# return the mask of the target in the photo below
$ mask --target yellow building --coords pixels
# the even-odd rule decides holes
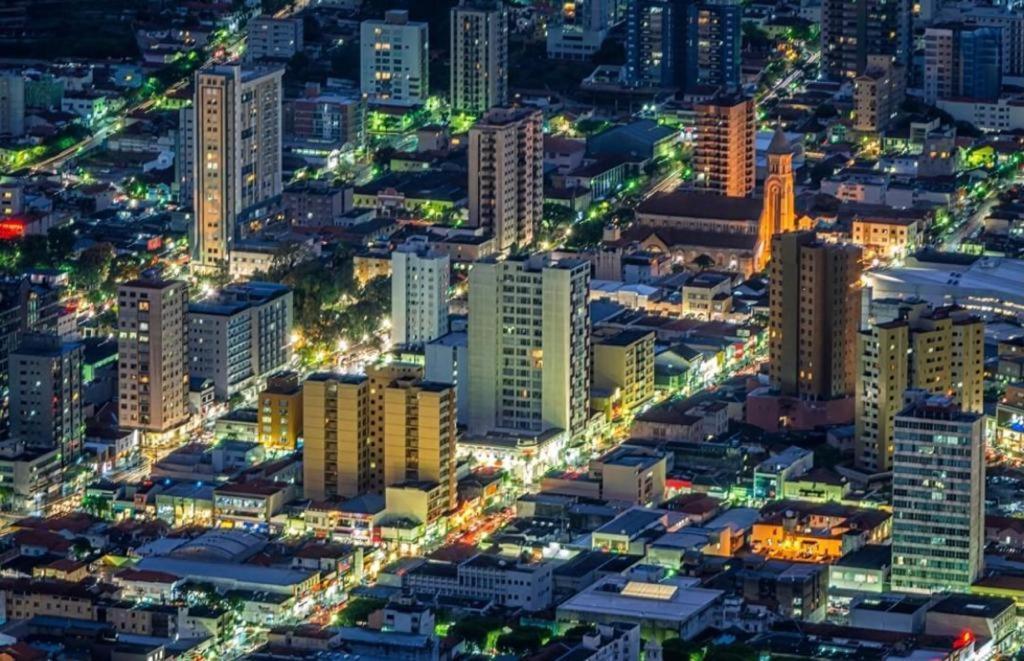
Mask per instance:
[[[303,464],[305,497],[314,500],[322,500],[332,497],[353,497],[368,491],[369,475],[368,439],[370,426],[369,409],[369,380],[364,376],[358,376],[322,373],[312,375],[303,383],[302,400],[304,427]]]
[[[653,331],[633,330],[616,331],[602,336],[596,334],[593,338],[593,387],[598,390],[605,390],[619,393],[618,402],[620,412],[631,411],[650,399],[654,393],[654,343],[655,335]],[[612,416],[617,413],[613,405]]]
[[[361,286],[379,277],[390,277],[392,268],[390,253],[386,252],[379,253],[375,252],[367,252],[365,253],[356,254],[353,258],[354,277],[357,283]]]
[[[303,427],[302,423],[303,417],[302,388],[299,383],[298,373],[288,371],[269,376],[265,390],[259,394],[258,407],[259,412],[257,434],[258,442],[268,450],[292,451],[296,449],[298,438],[302,435]]]
[[[864,248],[866,260],[878,259],[884,261],[900,259],[917,250],[921,240],[919,219],[915,217],[858,217],[853,220],[851,232],[852,242]]]

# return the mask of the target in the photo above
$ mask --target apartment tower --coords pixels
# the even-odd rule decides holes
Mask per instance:
[[[453,110],[479,116],[495,106],[508,104],[508,16],[501,0],[462,0],[459,5],[451,9],[451,37],[450,98]]]
[[[528,108],[503,108],[493,108],[469,130],[469,224],[474,227],[489,228],[495,237],[495,248],[500,251],[530,244],[543,213],[543,124],[541,111]]]
[[[281,84],[283,69],[249,69],[234,65],[220,65],[202,69],[196,73],[193,105],[195,114],[194,205],[193,263],[201,273],[224,272],[229,265],[231,249],[242,224],[266,212],[268,203],[282,193],[281,166],[282,151],[281,132]]]
[[[694,155],[694,169],[697,179],[697,185],[709,192],[730,197],[748,197],[755,189],[755,105],[753,99],[736,94],[722,95],[696,106],[697,120],[697,140]]]

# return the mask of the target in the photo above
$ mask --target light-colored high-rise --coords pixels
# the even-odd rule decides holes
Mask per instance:
[[[386,12],[384,20],[366,20],[361,23],[361,91],[368,99],[377,103],[400,105],[412,105],[424,103],[429,95],[429,50],[428,23],[411,21],[406,10],[391,10]]]
[[[384,476],[386,487],[411,482],[427,482],[440,484],[446,496],[442,511],[451,511],[456,505],[456,476],[455,465],[456,443],[456,415],[455,388],[448,385],[426,382],[414,377],[405,377],[392,382],[384,389]]]
[[[893,466],[892,589],[898,591],[926,593],[968,591],[983,569],[985,540],[985,459],[982,415],[964,412],[949,398],[911,391],[912,403],[895,418],[895,447]]]
[[[194,209],[193,264],[202,272],[226,271],[234,241],[241,225],[267,211],[268,204],[282,193],[281,166],[281,83],[283,69],[247,69],[234,65],[224,65],[201,69],[196,74],[193,106],[195,114]]]
[[[246,56],[249,61],[257,61],[270,60],[287,61],[301,51],[303,47],[303,18],[277,18],[270,16],[260,16],[249,20],[247,27]]]
[[[188,399],[189,388],[187,326],[187,284],[180,281],[138,279],[124,283],[118,289],[118,355],[119,423],[121,427],[159,433],[170,431],[186,422],[189,414]]]
[[[967,413],[981,413],[983,408],[984,350],[984,321],[960,308],[940,308],[932,310],[925,302],[910,302],[898,311],[898,318],[883,320],[860,332],[858,349],[859,359],[856,399],[855,459],[859,468],[872,471],[888,471],[892,466],[894,416],[903,408],[903,394],[908,389],[918,389],[932,394],[949,396]]]
[[[829,244],[817,241],[814,232],[791,232],[774,236],[769,276],[770,286],[769,356],[771,385],[783,395],[812,400],[826,400],[852,397],[855,391],[857,336],[861,304],[860,286],[861,248],[850,245]]]
[[[25,117],[25,80],[19,73],[7,72],[0,72],[0,135],[11,137],[21,137],[25,131],[24,123]]]
[[[501,0],[462,0],[461,4],[451,9],[451,41],[450,98],[454,111],[480,115],[493,107],[508,104],[508,16]]]
[[[550,255],[537,254],[504,259],[492,258],[474,263],[470,273],[469,298],[469,429],[471,433],[485,433],[492,430],[531,434],[550,429],[563,429],[572,437],[583,431],[589,414],[591,343],[588,298],[590,264],[579,260],[554,260]]]
[[[495,246],[500,251],[530,244],[543,213],[543,127],[542,114],[539,110],[526,108],[494,108],[469,130],[469,224],[474,227],[490,228],[495,238]]]
[[[696,106],[697,120],[697,139],[694,155],[694,171],[697,178],[697,185],[710,192],[731,197],[747,197],[753,192],[755,185],[755,105],[753,99],[740,95],[733,94],[719,96]]]
[[[411,239],[396,248],[391,257],[392,268],[391,333],[393,345],[420,345],[435,340],[448,332],[448,293],[450,281],[450,261],[447,254],[432,251],[428,243]]]
[[[77,342],[65,342],[57,335],[29,333],[25,335],[19,347],[10,354],[10,419],[12,436],[29,446],[50,449],[59,449],[64,465],[73,463],[81,453],[85,430],[83,412],[82,383],[83,345]]]

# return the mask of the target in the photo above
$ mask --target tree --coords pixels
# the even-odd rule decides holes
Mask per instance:
[[[699,254],[693,261],[693,263],[699,270],[704,271],[711,268],[716,264],[713,258],[705,254]]]
[[[450,629],[450,634],[462,639],[480,649],[485,647],[489,635],[493,632],[500,631],[505,622],[501,619],[487,616],[470,616],[456,622]]]
[[[25,268],[33,268],[48,265],[49,257],[47,237],[40,235],[29,235],[24,238],[22,242],[22,266]]]
[[[366,624],[370,615],[383,607],[387,604],[386,600],[373,598],[361,597],[357,597],[347,602],[344,609],[338,615],[338,622],[339,626],[343,626],[352,627]]]
[[[520,626],[498,637],[496,646],[499,651],[520,655],[531,653],[540,648],[550,637],[550,631],[544,628],[529,626]]]
[[[73,249],[75,241],[75,231],[72,225],[67,225],[49,230],[47,237],[47,249],[51,259],[55,263],[69,258]]]
[[[91,292],[99,289],[109,278],[115,255],[114,247],[108,243],[96,243],[83,251],[73,266],[72,273],[72,279],[77,288]]]

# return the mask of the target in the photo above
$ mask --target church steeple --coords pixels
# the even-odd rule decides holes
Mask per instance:
[[[778,123],[767,151],[767,176],[764,183],[763,202],[759,233],[760,245],[758,268],[762,271],[771,259],[771,242],[774,235],[796,230],[794,181],[792,164],[793,150],[781,127]]]

